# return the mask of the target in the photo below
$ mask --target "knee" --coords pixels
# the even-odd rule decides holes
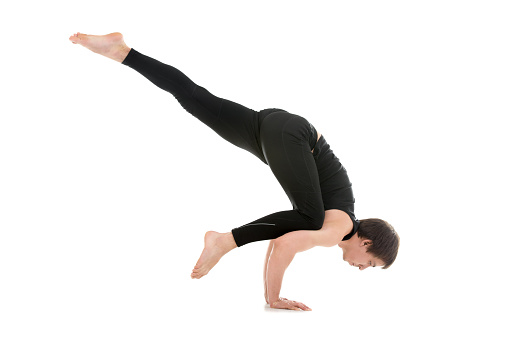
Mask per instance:
[[[310,216],[309,220],[310,230],[320,230],[322,227],[324,222],[325,216],[325,211],[323,210],[319,211],[316,211]]]

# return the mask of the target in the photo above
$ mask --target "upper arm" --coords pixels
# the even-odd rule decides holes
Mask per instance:
[[[316,233],[321,231],[312,231],[301,230],[290,232],[274,240],[274,248],[284,248],[285,251],[296,253],[300,252],[305,251],[317,245],[317,238]]]
[[[326,214],[324,224],[320,230],[309,231],[303,230],[290,232],[278,238],[274,242],[275,246],[284,246],[286,249],[295,253],[305,251],[313,247],[318,246],[330,247],[338,244],[342,241],[343,237],[349,233],[353,227],[353,223],[349,216],[345,212],[337,210],[326,211]]]

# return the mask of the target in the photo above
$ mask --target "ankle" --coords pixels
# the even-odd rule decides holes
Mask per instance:
[[[121,63],[122,63],[128,54],[130,52],[131,48],[124,44],[120,46],[115,50],[115,52],[109,57],[112,59]]]
[[[221,240],[221,246],[228,252],[237,247],[236,243],[233,236],[232,232],[227,232],[229,233],[223,233],[220,238]]]

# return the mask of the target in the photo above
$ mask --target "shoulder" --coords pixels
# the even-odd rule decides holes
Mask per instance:
[[[330,209],[325,211],[325,222],[327,222],[327,220],[337,220],[350,221],[353,227],[353,223],[349,215],[344,211],[337,209]]]
[[[353,228],[353,222],[350,217],[346,212],[339,210],[335,209],[325,210],[325,216],[324,223],[321,229],[317,232],[316,236],[317,246],[323,246],[328,247],[333,246],[339,244],[345,236],[351,232]]]

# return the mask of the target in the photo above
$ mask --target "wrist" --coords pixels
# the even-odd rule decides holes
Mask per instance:
[[[281,301],[281,298],[277,297],[278,298],[269,298],[268,301],[269,305],[272,306],[277,303]]]

